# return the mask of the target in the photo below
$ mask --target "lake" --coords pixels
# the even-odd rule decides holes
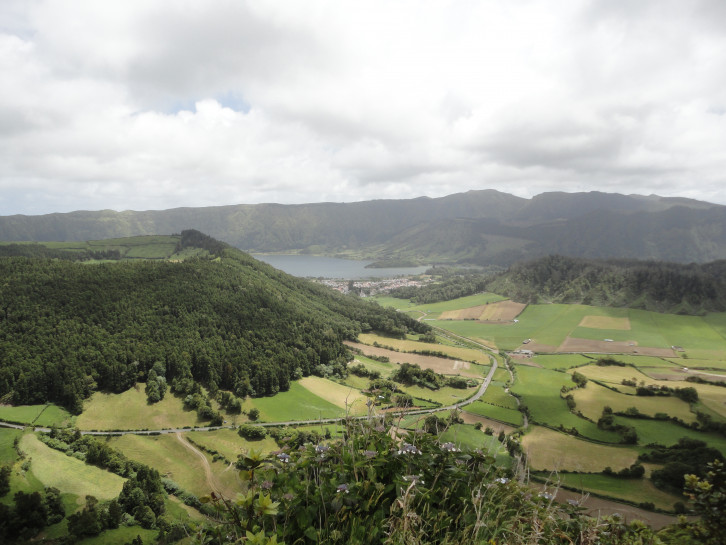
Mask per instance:
[[[319,256],[274,254],[251,254],[254,258],[267,263],[274,267],[294,276],[303,277],[347,279],[380,278],[385,278],[398,276],[422,274],[430,267],[428,266],[393,268],[364,268],[373,261],[362,261]]]

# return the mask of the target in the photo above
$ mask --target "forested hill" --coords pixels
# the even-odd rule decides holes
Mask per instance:
[[[627,260],[594,260],[570,258],[559,256],[550,256],[515,265],[486,283],[486,289],[504,295],[521,302],[544,302],[579,303],[606,306],[628,307],[682,314],[700,314],[710,311],[726,311],[726,261],[718,261],[706,264],[691,264],[687,265],[662,262]]]
[[[726,258],[726,207],[687,199],[601,193],[546,193],[527,199],[492,190],[481,190],[435,198],[420,198],[342,203],[316,203],[293,205],[268,204],[240,205],[148,211],[83,211],[35,216],[0,216],[0,241],[72,241],[178,232],[192,226],[244,250],[264,252],[296,252],[369,258],[386,262],[415,261],[424,264],[452,262],[507,266],[519,260],[553,254],[593,258],[638,258],[685,262],[704,262]]]
[[[291,379],[316,372],[328,373],[345,365],[346,349],[341,342],[371,328],[399,335],[409,329],[425,332],[428,328],[404,315],[280,272],[240,251],[193,231],[184,232],[179,243],[204,248],[208,256],[179,262],[142,260],[91,264],[47,258],[1,257],[0,262],[0,400],[21,403],[54,401],[79,412],[83,399],[96,390],[120,392],[145,379],[153,366],[171,385],[194,382],[234,391],[239,396],[272,394],[288,388]]]

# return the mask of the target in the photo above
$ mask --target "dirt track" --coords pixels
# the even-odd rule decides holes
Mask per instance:
[[[212,472],[211,467],[204,453],[199,450],[185,439],[181,433],[177,432],[175,435],[180,442],[189,450],[195,454],[201,461],[204,469],[207,483],[210,489],[216,493],[221,495],[221,490]]]

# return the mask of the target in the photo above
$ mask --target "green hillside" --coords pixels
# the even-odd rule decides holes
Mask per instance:
[[[129,241],[107,241],[115,248],[129,247],[136,256],[147,255],[146,259],[123,260],[92,265],[61,259],[14,257],[0,258],[0,396],[17,404],[32,404],[53,401],[79,413],[82,400],[96,390],[119,392],[148,379],[151,371],[174,389],[193,393],[192,382],[232,391],[240,397],[270,395],[289,388],[289,380],[315,372],[326,374],[344,368],[347,350],[341,342],[371,328],[398,335],[410,330],[425,331],[428,327],[390,309],[384,311],[377,304],[342,295],[323,286],[291,277],[197,231],[184,231],[172,249],[169,242],[141,246]],[[186,252],[197,256],[183,261],[161,260],[160,245],[172,253]]]

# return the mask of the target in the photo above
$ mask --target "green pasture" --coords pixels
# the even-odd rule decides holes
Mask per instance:
[[[38,417],[33,423],[35,426],[46,427],[61,427],[74,426],[76,418],[67,411],[61,407],[50,404],[45,407]]]
[[[533,362],[547,369],[560,370],[564,370],[588,364],[593,362],[592,358],[582,354],[559,354],[555,355],[549,354],[537,354],[532,359]]]
[[[690,356],[706,359],[726,359],[726,313],[714,313],[702,317],[665,314],[634,309],[597,307],[583,305],[542,304],[528,306],[519,317],[519,322],[515,324],[483,324],[473,321],[433,321],[433,325],[473,339],[480,339],[494,343],[501,349],[512,350],[521,345],[522,340],[529,338],[540,344],[558,347],[568,336],[593,340],[601,340],[608,338],[618,341],[636,341],[640,346],[666,348],[674,345],[684,347]],[[578,326],[585,316],[629,317],[631,330],[600,329]]]
[[[668,358],[667,361],[678,367],[686,367],[690,369],[695,369],[707,371],[712,370],[726,372],[726,357],[720,360],[714,359],[677,358]]]
[[[206,432],[187,432],[185,435],[196,444],[204,447],[209,450],[215,450],[232,462],[236,461],[239,454],[251,449],[259,450],[266,453],[271,452],[279,448],[274,439],[267,437],[260,441],[249,441],[239,436],[236,430],[228,429],[222,429]]]
[[[521,397],[523,403],[528,406],[533,421],[555,427],[576,428],[582,436],[599,441],[608,442],[618,442],[621,438],[615,433],[598,429],[596,425],[570,412],[564,399],[560,398],[560,391],[563,386],[572,387],[574,385],[569,374],[545,369],[520,365],[516,367],[517,380],[510,390]]]
[[[522,439],[522,445],[527,455],[528,463],[533,470],[599,472],[608,467],[617,470],[630,466],[636,461],[638,453],[636,449],[620,446],[603,445],[584,440],[540,426],[531,426]]]
[[[344,416],[344,410],[312,393],[297,382],[290,382],[290,389],[286,392],[281,392],[272,397],[248,398],[243,402],[243,410],[258,408],[260,412],[260,420],[268,422],[279,422],[305,420],[312,420],[322,418],[334,418]]]
[[[328,379],[311,375],[300,379],[298,383],[313,394],[324,400],[329,402],[343,410],[349,415],[362,415],[367,412],[367,408],[366,404],[369,398],[360,392],[362,390],[338,383]]]
[[[453,442],[458,448],[467,449],[479,449],[490,452],[494,456],[498,455],[502,450],[506,453],[496,436],[491,436],[486,434],[481,430],[477,430],[474,426],[466,424],[454,424],[439,436],[439,442]]]
[[[492,381],[497,381],[502,383],[506,383],[510,381],[510,375],[506,368],[501,364],[499,364],[492,377]]]
[[[91,465],[46,446],[33,433],[27,433],[20,439],[20,447],[31,461],[31,470],[36,478],[46,487],[52,486],[58,488],[61,492],[74,494],[82,498],[86,495],[92,495],[101,500],[109,500],[119,495],[124,479],[114,474]]]
[[[2,420],[29,425],[33,423],[43,411],[46,405],[43,404],[39,405],[24,405],[16,406],[0,405],[0,420]]]
[[[596,473],[560,473],[557,477],[563,485],[581,491],[637,503],[652,502],[657,508],[672,511],[674,502],[685,501],[682,496],[671,494],[656,488],[649,479],[623,479]]]
[[[680,438],[685,437],[702,441],[726,454],[726,438],[717,434],[700,432],[668,421],[661,421],[621,417],[615,417],[615,422],[635,428],[638,435],[638,444],[644,446],[653,443],[658,443],[668,446],[676,444]]]
[[[122,436],[110,438],[110,445],[124,453],[129,458],[145,464],[159,471],[160,475],[174,481],[185,490],[198,496],[208,494],[210,489],[201,459],[181,442],[175,434],[166,434],[155,436],[145,436],[128,434]],[[214,476],[225,493],[233,494],[241,489],[237,479],[237,473],[233,468],[225,473],[228,466],[220,462],[213,463],[211,456],[205,454]]]
[[[506,423],[517,427],[522,426],[524,422],[522,413],[515,409],[510,409],[501,407],[480,401],[477,401],[464,407],[463,410],[470,413]]]
[[[664,367],[669,366],[674,367],[682,364],[677,364],[666,358],[662,358],[654,356],[622,354],[616,354],[618,355],[609,356],[620,362],[640,368],[655,367]],[[600,357],[605,357],[601,355],[593,355],[592,357],[596,360]]]
[[[185,410],[181,399],[168,392],[162,400],[153,404],[149,404],[144,392],[145,384],[139,382],[135,387],[119,394],[112,394],[101,392],[95,392],[84,404],[84,411],[76,418],[76,426],[83,430],[117,430],[162,429],[189,427],[205,424],[198,420],[196,412]]]
[[[105,531],[97,536],[89,537],[76,542],[77,545],[124,545],[129,543],[138,536],[142,539],[143,543],[154,543],[159,530],[148,530],[138,526],[120,526],[119,528]]]
[[[0,465],[12,463],[17,459],[17,453],[14,447],[14,443],[15,439],[23,435],[23,430],[0,427]]]
[[[672,417],[677,417],[686,422],[695,422],[695,414],[691,412],[689,404],[675,397],[649,397],[621,394],[591,381],[586,384],[585,388],[579,388],[571,392],[576,403],[576,409],[582,412],[584,416],[595,421],[599,419],[605,406],[611,407],[614,412],[623,412],[632,407],[637,408],[640,413],[653,416],[657,413],[665,413]]]
[[[484,395],[482,396],[481,400],[487,403],[500,406],[505,408],[517,410],[518,406],[516,399],[507,392],[505,391],[504,384],[493,380],[489,385]]]

